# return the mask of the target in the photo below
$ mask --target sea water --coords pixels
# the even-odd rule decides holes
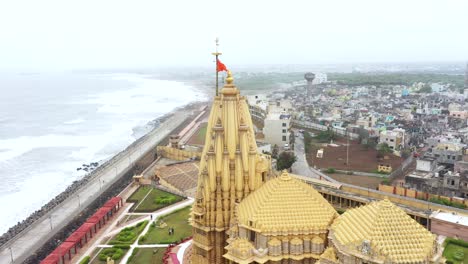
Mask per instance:
[[[205,96],[199,89],[181,82],[158,80],[149,75],[133,74],[104,74],[74,73],[72,74],[0,74],[0,211],[2,216],[0,220],[0,234],[4,233],[7,229],[25,218],[61,192],[74,181],[82,178],[86,172],[76,169],[92,162],[103,163],[153,128],[147,123],[189,102],[204,100]]]

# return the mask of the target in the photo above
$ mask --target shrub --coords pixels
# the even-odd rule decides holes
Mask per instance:
[[[336,169],[334,168],[329,168],[325,171],[328,173],[335,173],[336,171]]]
[[[86,256],[78,263],[81,264],[88,264],[90,260],[90,256]]]
[[[118,260],[119,259],[123,256],[124,252],[122,249],[113,247],[111,248],[107,248],[103,250],[99,253],[99,260],[104,261],[106,261],[108,257],[110,257],[114,260]]]
[[[465,209],[466,207],[466,205],[461,203],[451,201],[447,199],[441,198],[433,197],[429,199],[429,201],[435,203],[458,208]]]
[[[137,236],[141,233],[148,223],[149,222],[147,219],[146,221],[140,222],[134,226],[128,227],[123,229],[118,233],[114,239],[109,242],[109,244],[112,244],[117,245],[115,244],[127,245],[131,244],[136,240]]]
[[[172,195],[165,195],[158,197],[155,199],[155,203],[158,204],[171,204],[175,202],[176,201],[176,197]]]
[[[138,242],[140,243],[138,244],[141,244],[146,241],[146,236],[142,236],[140,237]]]
[[[452,243],[459,246],[464,247],[468,247],[468,241],[466,241],[459,239],[451,238],[447,238],[445,241],[445,245],[449,244],[447,243]]]
[[[130,245],[126,244],[116,244],[112,246],[115,248],[126,249],[130,249]]]
[[[460,261],[464,259],[464,254],[463,250],[458,249],[458,250],[455,251],[452,255],[455,260],[459,260]]]

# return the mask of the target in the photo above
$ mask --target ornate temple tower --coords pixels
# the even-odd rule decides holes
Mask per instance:
[[[225,263],[224,255],[227,237],[226,232],[233,224],[235,205],[258,188],[265,182],[271,166],[270,156],[264,156],[257,153],[257,147],[251,118],[245,97],[241,96],[239,91],[233,83],[233,77],[229,71],[225,84],[219,95],[215,96],[208,123],[205,144],[202,154],[200,165],[196,198],[192,213],[193,237],[192,263]]]

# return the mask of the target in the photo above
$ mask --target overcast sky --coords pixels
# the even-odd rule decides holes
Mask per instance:
[[[274,0],[266,1],[249,0],[245,1],[205,1],[201,0],[181,1],[167,0],[135,1],[117,1],[89,0],[71,1],[29,0],[1,0],[0,5],[0,69],[70,69],[119,67],[123,68],[184,65],[195,66],[206,66],[213,62],[210,54],[214,49],[214,38],[219,35],[223,61],[227,64],[315,64],[369,62],[463,61],[468,59],[468,0],[395,0],[383,1],[373,0],[337,1],[333,0],[313,1]]]

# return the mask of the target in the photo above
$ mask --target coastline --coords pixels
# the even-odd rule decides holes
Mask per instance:
[[[197,106],[201,105],[205,100],[201,101],[194,101],[184,105],[175,108],[171,111],[146,123],[153,128],[137,139],[125,148],[100,165],[95,169],[86,174],[80,179],[75,181],[64,190],[50,200],[21,221],[14,225],[9,227],[7,231],[0,236],[0,248],[1,248],[12,239],[26,230],[37,221],[54,209],[60,204],[88,183],[96,178],[99,173],[110,166],[125,153],[147,139],[149,135],[153,133],[167,120],[178,113],[196,110]],[[179,81],[179,82],[190,85],[194,89],[206,95],[208,94],[208,89],[200,88],[200,86],[196,85],[192,82],[187,82]]]

